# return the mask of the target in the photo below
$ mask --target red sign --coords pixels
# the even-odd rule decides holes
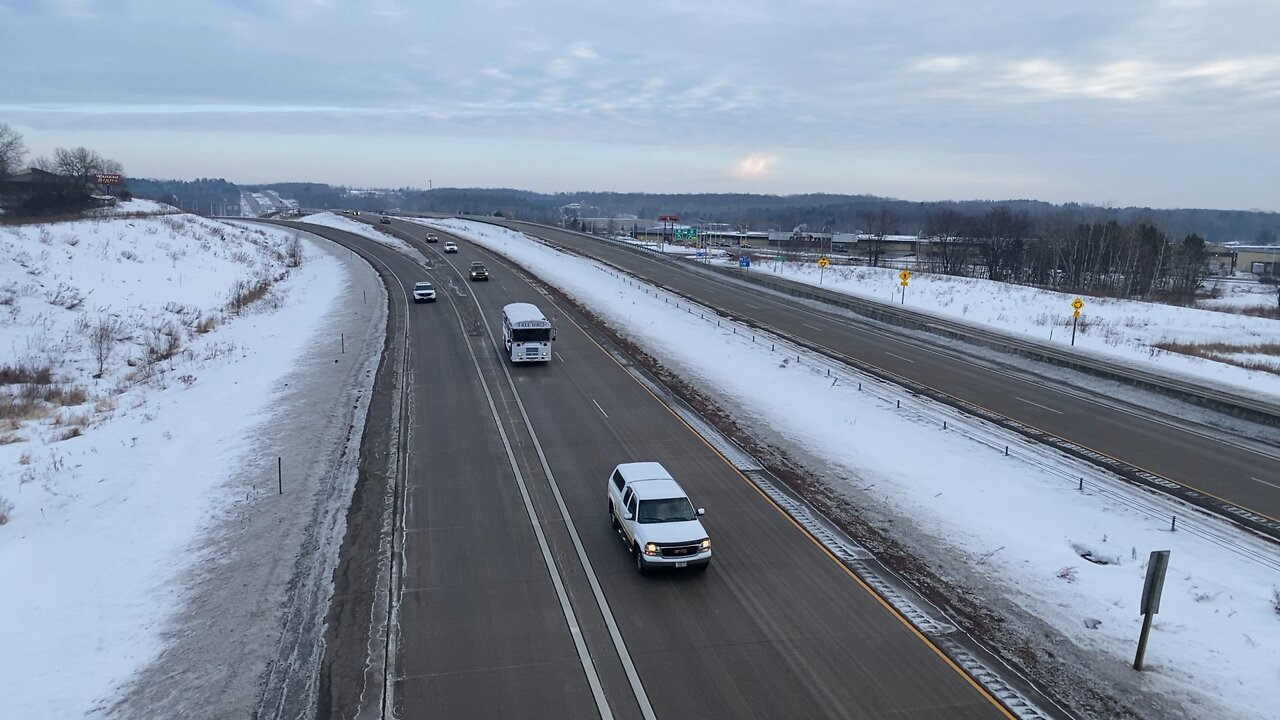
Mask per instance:
[[[124,181],[123,176],[119,173],[102,173],[96,175],[96,184],[101,185],[122,185]]]
[[[679,215],[660,215],[658,218],[659,221],[664,222],[679,222]]]

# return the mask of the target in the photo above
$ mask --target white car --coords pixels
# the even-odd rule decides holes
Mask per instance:
[[[446,241],[444,244],[444,253],[457,253],[458,249],[457,245],[451,241]]]
[[[637,462],[618,465],[608,480],[609,513],[611,521],[631,553],[638,571],[642,574],[657,568],[687,568],[705,571],[712,560],[711,541],[699,518],[705,514],[705,509],[695,507],[681,487],[661,464],[656,462]]]
[[[436,298],[436,292],[432,283],[423,281],[415,283],[412,293],[413,297],[415,303],[424,302],[435,302]]]

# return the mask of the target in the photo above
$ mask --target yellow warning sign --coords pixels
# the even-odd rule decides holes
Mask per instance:
[[[1072,301],[1071,306],[1075,309],[1077,317],[1080,311],[1084,304],[1081,298],[1077,297]]]
[[[818,260],[818,264],[821,268],[825,268],[829,266],[829,259],[825,256],[821,256]]]

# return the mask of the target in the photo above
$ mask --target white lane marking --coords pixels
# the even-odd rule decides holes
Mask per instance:
[[[1251,477],[1252,480],[1277,489],[1280,489],[1280,485],[1260,479],[1261,478]]]
[[[904,361],[914,364],[915,360],[891,352],[885,351],[885,354],[889,355]]]
[[[608,628],[611,639],[632,689],[644,720],[656,720],[656,716],[604,594],[564,500],[561,492],[507,365],[503,363],[501,367],[539,459],[566,528],[569,533],[577,555],[585,573],[599,610]],[[485,315],[481,313],[481,318],[496,349],[499,341],[494,334]]]
[[[1054,408],[1032,401],[1026,399],[1018,396],[1014,396],[1016,400],[1041,408],[1060,415],[1064,414],[1063,412]]]
[[[802,322],[801,324],[814,330],[820,331],[823,329],[822,328],[806,323]]]
[[[559,361],[563,363],[565,362],[563,357],[557,352],[556,351],[555,355]]]
[[[492,395],[484,378],[483,371],[469,341],[466,345],[478,376],[518,486],[529,521],[533,528],[544,563],[552,580],[560,605],[582,666],[592,690],[601,720],[613,720],[613,716],[580,625],[568,597],[560,571],[552,554],[542,526],[532,502],[525,479],[520,470],[508,437],[504,429]],[[510,374],[502,364],[510,388],[518,404],[519,398],[515,393],[515,386]],[[465,337],[466,327],[455,303],[454,311]],[[521,405],[521,412],[535,445],[537,440]],[[492,332],[485,319],[485,324],[492,342]],[[561,511],[568,522],[568,515],[561,503]]]
[[[609,417],[600,405],[595,399],[592,399],[592,402],[606,419]]]

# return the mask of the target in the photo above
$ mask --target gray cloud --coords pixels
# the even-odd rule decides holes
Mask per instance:
[[[882,183],[957,197],[985,196],[1022,186],[1056,200],[1213,203],[1242,208],[1275,202],[1255,184],[1280,162],[1270,128],[1280,108],[1280,53],[1269,34],[1280,25],[1280,9],[1270,2],[1084,1],[1061,6],[1001,0],[972,7],[964,3],[722,0],[693,3],[665,0],[639,6],[591,0],[530,3],[495,0],[445,3],[218,0],[180,8],[153,0],[125,0],[111,5],[64,0],[31,7],[0,3],[6,58],[33,58],[31,62],[0,62],[0,118],[41,136],[77,132],[231,132],[249,136],[436,137],[470,148],[493,184],[506,184],[501,158],[486,158],[484,142],[590,144],[600,159],[661,149],[702,159],[705,190],[730,189],[716,183],[756,182],[773,192],[819,190],[897,193]],[[1166,185],[1170,157],[1195,157],[1198,173],[1216,178],[1211,188],[1190,175],[1181,187],[1153,194],[1146,188]],[[586,171],[563,165],[545,170],[563,187],[576,187]],[[1251,183],[1230,184],[1226,158],[1256,164],[1236,170]],[[289,166],[276,162],[272,171],[293,178]],[[257,167],[248,154],[238,162],[248,171]]]

